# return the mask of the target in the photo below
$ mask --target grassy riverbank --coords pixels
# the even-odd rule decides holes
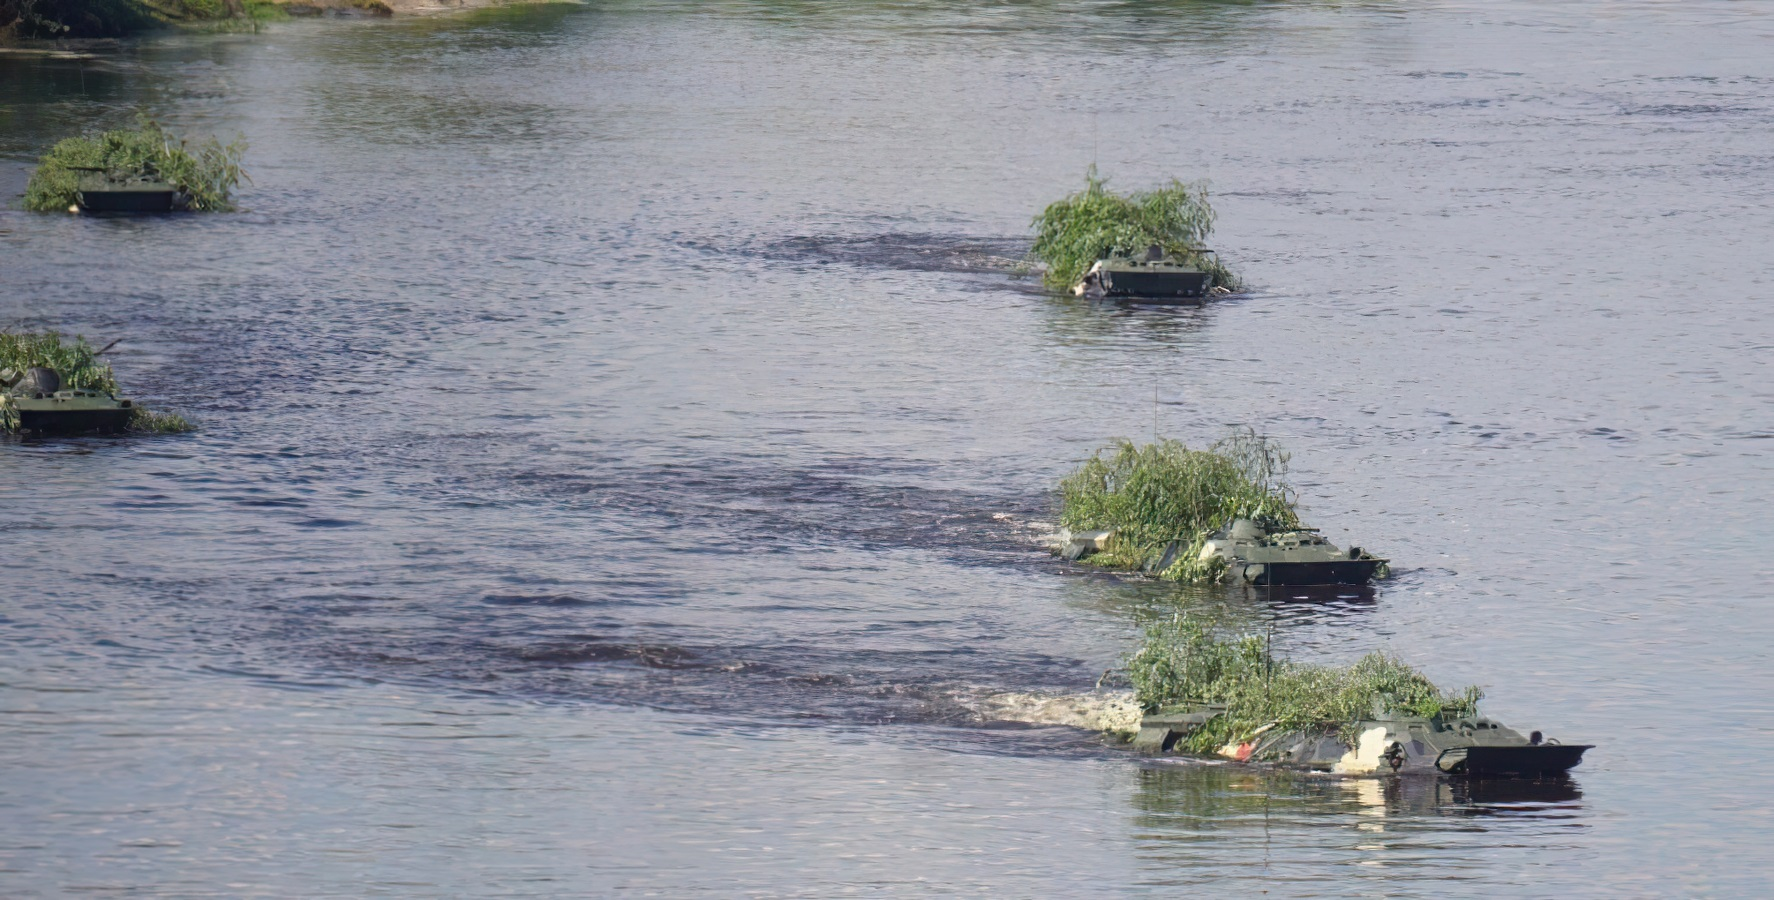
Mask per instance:
[[[252,30],[260,22],[288,18],[284,4],[262,0],[0,0],[0,46],[35,41],[124,37],[160,29],[177,28],[192,30]]]
[[[123,38],[159,31],[210,32],[256,32],[263,24],[301,17],[384,17],[451,13],[514,5],[555,3],[563,0],[0,0],[0,47],[39,48],[66,46],[63,42]]]

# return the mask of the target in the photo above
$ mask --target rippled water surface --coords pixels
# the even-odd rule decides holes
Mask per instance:
[[[186,132],[246,137],[251,179],[239,215],[119,220],[0,211],[0,321],[110,339],[126,387],[204,424],[195,436],[0,444],[0,521],[7,575],[0,618],[0,893],[301,896],[1000,892],[1007,895],[1272,891],[1275,895],[1731,895],[1769,892],[1770,576],[1774,234],[1774,20],[1752,3],[1376,3],[585,4],[407,21],[287,23],[257,35],[166,37],[84,55],[0,55],[0,194],[17,197],[34,158],[61,136],[150,112]],[[1085,695],[1134,643],[1143,620],[1186,604],[1214,604],[1275,625],[1287,653],[1329,661],[1390,649],[1446,684],[1481,683],[1492,716],[1597,747],[1568,782],[1525,786],[1323,779],[1208,765],[1140,764],[1026,696]],[[1128,583],[1070,573],[1035,548],[1055,479],[1108,436],[1163,434],[1205,443],[1237,422],[1284,441],[1311,521],[1395,559],[1400,576],[1364,595],[1296,600]],[[1020,254],[1031,212],[1076,184],[1091,161],[1127,188],[1174,176],[1210,179],[1221,216],[1217,247],[1253,290],[1199,309],[1115,308],[1051,297],[995,268]]]

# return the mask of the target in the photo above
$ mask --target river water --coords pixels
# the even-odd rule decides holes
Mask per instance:
[[[7,575],[0,615],[0,895],[244,896],[941,893],[1146,894],[1190,885],[1291,896],[1767,894],[1771,885],[1769,533],[1774,264],[1774,18],[1749,3],[1370,3],[644,3],[533,7],[424,20],[291,22],[251,35],[163,37],[81,55],[0,57],[0,194],[17,197],[34,159],[59,137],[152,113],[179,131],[249,141],[241,214],[124,220],[0,211],[0,322],[122,340],[111,357],[132,394],[201,421],[193,436],[13,442],[0,447],[0,511]],[[1493,717],[1595,748],[1568,782],[1528,785],[1332,779],[1129,758],[1042,698],[1086,706],[1150,617],[1204,605],[1268,623],[1289,656],[1340,663],[1377,648],[1400,654],[1444,685],[1482,684]],[[1213,441],[1238,424],[1285,443],[1309,521],[1393,559],[1399,575],[1371,592],[1300,599],[1126,582],[1071,572],[1035,547],[1057,478],[1112,435]],[[1106,306],[1050,296],[979,261],[1019,253],[1032,212],[1077,184],[1092,161],[1120,187],[1206,178],[1220,215],[1216,247],[1252,289],[1196,310]]]

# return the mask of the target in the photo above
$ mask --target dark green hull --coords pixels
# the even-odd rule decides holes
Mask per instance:
[[[1238,579],[1254,585],[1273,585],[1296,586],[1341,584],[1346,585],[1366,585],[1385,561],[1376,558],[1349,560],[1294,562],[1234,563],[1233,573]]]
[[[1204,272],[1162,270],[1149,272],[1121,271],[1105,272],[1102,279],[1103,296],[1111,298],[1176,299],[1193,299],[1205,297],[1210,285],[1210,275]]]
[[[119,189],[81,190],[78,195],[80,209],[92,212],[139,212],[144,213],[173,211],[176,207],[177,191],[171,188],[137,189]]]
[[[1591,749],[1591,745],[1540,744],[1525,746],[1477,746],[1447,750],[1437,758],[1436,767],[1446,773],[1485,777],[1536,778],[1566,773],[1579,764],[1585,751]]]
[[[133,411],[129,408],[109,409],[61,410],[51,411],[19,410],[20,431],[38,434],[120,433],[127,430]]]

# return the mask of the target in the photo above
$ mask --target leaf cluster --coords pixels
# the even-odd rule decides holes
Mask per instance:
[[[1250,739],[1257,730],[1269,725],[1280,731],[1316,731],[1336,734],[1347,743],[1353,743],[1356,723],[1371,716],[1376,705],[1425,718],[1473,716],[1483,692],[1473,685],[1453,694],[1442,691],[1416,669],[1385,653],[1371,653],[1347,667],[1312,665],[1272,657],[1262,636],[1245,631],[1220,629],[1199,618],[1184,614],[1148,626],[1145,645],[1128,660],[1128,671],[1140,704],[1149,711],[1217,705],[1224,711],[1184,739],[1190,751],[1208,753],[1234,742]]]
[[[135,0],[146,6],[161,18],[192,30],[241,30],[238,26],[247,24],[245,20],[258,21],[288,19],[289,15],[280,3],[269,0]]]
[[[83,337],[77,336],[71,341],[65,341],[58,332],[22,332],[0,331],[0,369],[9,368],[21,371],[33,367],[46,367],[56,371],[65,387],[76,389],[93,389],[115,394],[119,389],[111,367]]]
[[[185,209],[201,211],[227,211],[235,209],[231,193],[245,175],[239,164],[245,146],[240,142],[223,145],[213,138],[193,146],[177,138],[151,119],[142,117],[137,128],[109,131],[96,136],[71,137],[56,144],[41,160],[26,186],[25,208],[37,211],[62,211],[75,204],[82,175],[101,175],[113,182],[165,182],[183,194]]]
[[[1175,562],[1160,575],[1176,581],[1210,581],[1223,573],[1223,560],[1199,558],[1203,544],[1217,528],[1236,518],[1267,518],[1278,527],[1299,526],[1294,493],[1284,480],[1289,457],[1274,441],[1242,428],[1204,450],[1192,450],[1179,441],[1167,439],[1139,447],[1124,438],[1094,455],[1060,483],[1061,525],[1074,531],[1107,530],[1115,532],[1111,548],[1087,559],[1110,568],[1137,569],[1158,557],[1172,540],[1180,542]]]
[[[140,433],[163,434],[188,433],[196,430],[195,424],[179,414],[154,411],[138,405],[134,408],[129,425],[129,430]]]
[[[1065,289],[1077,283],[1095,262],[1117,253],[1129,255],[1141,253],[1156,243],[1165,253],[1210,272],[1215,286],[1236,288],[1237,278],[1202,247],[1212,230],[1215,217],[1204,187],[1174,180],[1153,190],[1119,194],[1109,190],[1093,164],[1087,172],[1085,189],[1048,205],[1031,223],[1037,234],[1031,254],[1046,265],[1044,280],[1051,287]]]

